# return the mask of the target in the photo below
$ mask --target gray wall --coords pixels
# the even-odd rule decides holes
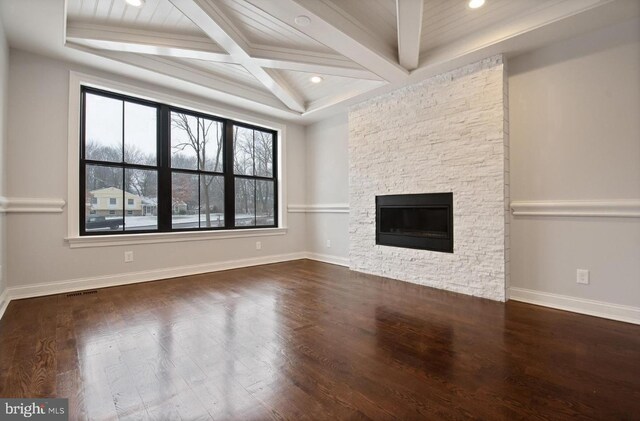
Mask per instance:
[[[6,185],[6,177],[5,179],[6,166],[7,116],[8,90],[9,50],[2,25],[2,21],[0,18],[0,198],[5,197]],[[4,213],[0,212],[0,313],[1,315],[4,303],[2,299],[2,295],[5,291],[6,285],[6,217]]]
[[[640,21],[634,20],[546,47],[518,57],[509,62],[509,92],[511,143],[511,198],[516,201],[640,199]],[[640,218],[526,217],[512,217],[511,246],[511,278],[513,287],[617,304],[640,307]],[[591,285],[576,284],[576,268],[591,270]]]
[[[303,252],[304,248],[306,220],[303,214],[290,214],[288,220],[289,231],[286,235],[255,238],[241,238],[170,243],[72,249],[63,241],[67,234],[67,207],[61,214],[8,214],[7,242],[12,245],[8,250],[8,282],[10,287],[23,287],[36,284],[100,278],[129,273],[139,274],[160,269],[199,265]],[[144,83],[103,74],[93,69],[79,68],[71,64],[11,49],[10,62],[9,117],[8,156],[12,157],[7,166],[7,197],[60,198],[67,200],[67,169],[69,164],[67,160],[67,133],[69,86],[69,71],[73,69],[127,83],[144,85]],[[293,124],[287,124],[286,161],[288,200],[294,203],[305,203],[304,169],[305,147],[303,127]],[[133,263],[123,263],[124,250],[134,250],[135,259]],[[254,243],[261,240],[262,249],[257,251]],[[149,87],[170,94],[166,88]]]
[[[348,125],[346,112],[312,125],[306,127],[306,172],[307,204],[312,205],[348,205]],[[318,254],[329,255],[346,263],[348,258],[348,214],[320,211],[307,214],[307,251]],[[330,248],[326,245],[330,241]]]

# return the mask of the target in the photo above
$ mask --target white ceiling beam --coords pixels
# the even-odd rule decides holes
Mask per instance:
[[[207,72],[196,69],[188,65],[172,60],[173,58],[105,50],[97,50],[73,43],[69,39],[65,46],[130,65],[187,82],[203,88],[212,90],[223,95],[228,95],[275,109],[297,115],[301,114],[290,109],[268,91],[255,88],[244,83]]]
[[[408,70],[412,70],[417,68],[419,64],[423,11],[424,0],[396,0],[397,16],[398,50],[399,64]]]
[[[117,51],[157,55],[181,58],[196,59],[227,63],[234,63],[233,59],[221,48],[209,38],[179,34],[171,34],[160,32],[123,27],[118,27],[101,25],[68,23],[66,40],[93,48]]]
[[[301,97],[281,80],[276,78],[251,59],[250,52],[250,45],[238,29],[230,22],[213,2],[205,0],[170,0],[177,8],[234,58],[238,63],[242,65],[281,101],[291,109],[298,112],[305,112],[304,102]]]
[[[380,41],[374,38],[368,33],[353,23],[349,16],[318,0],[246,0],[250,3],[283,22],[348,58],[387,81],[392,82],[399,82],[405,79],[409,72],[397,63],[394,52]],[[300,16],[307,16],[311,21],[305,26],[297,25],[294,20]]]
[[[70,22],[67,29],[67,40],[90,48],[192,59],[223,63],[240,64],[240,62],[227,53],[209,38],[190,35],[175,34],[130,28]],[[285,48],[250,44],[250,54],[254,62],[262,67],[313,73],[369,80],[381,80],[378,76],[338,54],[320,53]]]
[[[331,75],[359,79],[381,81],[380,77],[350,60],[338,54],[314,52],[279,47],[267,46],[253,44],[251,56],[255,62],[263,67],[327,75]]]
[[[69,21],[67,25],[66,34],[66,38],[77,38],[90,39],[146,45],[155,46],[163,46],[209,52],[213,53],[226,54],[225,51],[208,37],[195,35],[163,32],[123,26],[105,25],[90,23]]]

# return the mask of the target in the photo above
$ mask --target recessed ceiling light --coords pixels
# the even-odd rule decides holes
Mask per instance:
[[[472,9],[476,9],[484,5],[485,4],[485,0],[470,0],[468,4],[468,7]]]
[[[298,16],[294,19],[294,21],[295,23],[300,26],[307,26],[311,23],[311,19],[308,16],[302,15]]]
[[[323,80],[323,78],[319,76],[312,76],[310,79],[311,82],[315,84],[321,83]]]
[[[128,5],[135,7],[140,7],[144,5],[144,0],[125,0]]]

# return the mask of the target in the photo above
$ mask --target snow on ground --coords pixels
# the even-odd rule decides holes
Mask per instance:
[[[157,228],[157,216],[135,216],[125,215],[125,230],[152,230]],[[175,228],[199,228],[198,217],[200,217],[200,225],[204,226],[206,222],[206,214],[198,215],[172,215],[172,223]],[[254,216],[247,214],[239,214],[235,217],[237,226],[246,226],[254,224]],[[224,227],[224,214],[220,213],[210,213],[211,227]],[[109,227],[102,229],[91,229],[86,231],[110,231]],[[113,219],[121,219],[120,217],[114,218],[107,217],[106,220]]]

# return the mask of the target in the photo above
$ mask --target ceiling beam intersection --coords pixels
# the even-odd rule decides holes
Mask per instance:
[[[280,78],[276,78],[253,60],[250,54],[250,45],[240,31],[227,19],[214,2],[203,0],[170,0],[178,9],[230,55],[236,62],[244,67],[270,91],[289,108],[300,113],[304,112],[306,107],[302,98]]]
[[[387,46],[379,40],[353,23],[352,18],[342,11],[330,6],[321,0],[245,0],[258,8],[301,32],[355,62],[388,82],[401,82],[407,78],[408,71],[398,64],[394,52]],[[296,18],[305,17],[309,20],[303,19],[304,25],[296,24]]]

